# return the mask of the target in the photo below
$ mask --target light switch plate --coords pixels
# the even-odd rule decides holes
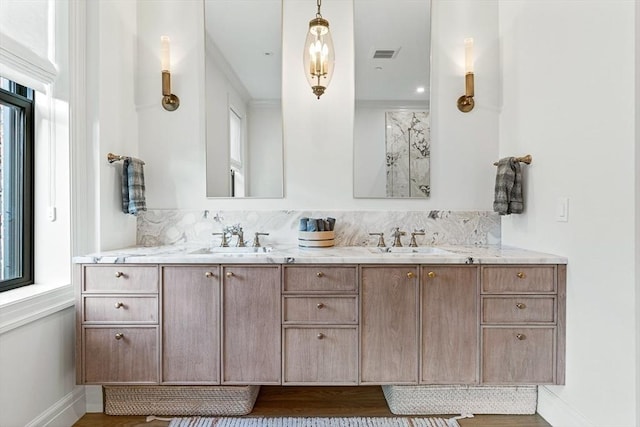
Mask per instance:
[[[556,222],[568,222],[569,197],[558,197],[556,203]]]
[[[52,206],[49,206],[47,210],[47,218],[50,222],[54,222],[56,219],[56,208]]]

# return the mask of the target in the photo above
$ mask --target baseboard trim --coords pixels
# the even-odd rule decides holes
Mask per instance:
[[[538,389],[538,413],[550,424],[555,427],[595,427],[595,425],[588,420],[581,414],[549,389],[548,387],[540,386]]]
[[[72,425],[82,417],[86,412],[85,391],[83,386],[76,386],[73,390],[25,426],[26,427],[44,427],[51,426]]]

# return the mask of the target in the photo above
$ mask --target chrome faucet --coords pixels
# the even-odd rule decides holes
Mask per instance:
[[[406,235],[406,232],[402,231],[399,230],[399,227],[395,227],[393,232],[392,233],[393,238],[394,236],[394,241],[392,245],[394,247],[402,247],[402,243],[400,239],[401,236]]]
[[[412,232],[411,233],[411,238],[410,242],[409,247],[417,247],[418,245],[415,238],[416,235],[425,235],[425,233],[424,229],[419,229],[421,230],[415,230]]]

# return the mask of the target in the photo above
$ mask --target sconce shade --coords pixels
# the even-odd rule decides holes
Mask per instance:
[[[333,75],[335,60],[335,55],[333,43],[329,27],[329,22],[323,18],[318,13],[315,18],[309,22],[309,30],[306,37],[303,58],[303,62],[306,78],[311,87],[314,94],[319,98],[324,93],[330,82]]]
[[[161,65],[162,87],[162,93],[163,97],[161,102],[164,109],[168,111],[174,111],[180,106],[180,100],[176,95],[172,94],[171,87],[170,58],[170,41],[168,36],[161,36]]]

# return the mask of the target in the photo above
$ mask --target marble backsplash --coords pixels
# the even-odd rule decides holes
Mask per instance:
[[[270,235],[259,237],[263,246],[296,245],[299,220],[304,217],[313,218],[321,218],[332,217],[336,219],[335,232],[335,246],[376,246],[378,236],[370,236],[369,232],[384,232],[386,244],[390,246],[393,241],[391,234],[395,226],[408,233],[401,238],[404,246],[408,245],[411,231],[424,229],[425,235],[415,236],[419,246],[440,245],[486,245],[499,244],[501,239],[500,217],[497,213],[486,211],[309,211],[299,210],[261,211],[219,211],[215,212],[204,210],[150,210],[139,214],[137,222],[137,244],[143,246],[158,246],[181,243],[200,244],[204,247],[220,245],[221,236],[212,236],[212,232],[220,232],[224,226],[238,224],[242,225],[244,232],[244,239],[250,246],[255,232],[266,232]],[[235,236],[230,244],[235,245]]]

